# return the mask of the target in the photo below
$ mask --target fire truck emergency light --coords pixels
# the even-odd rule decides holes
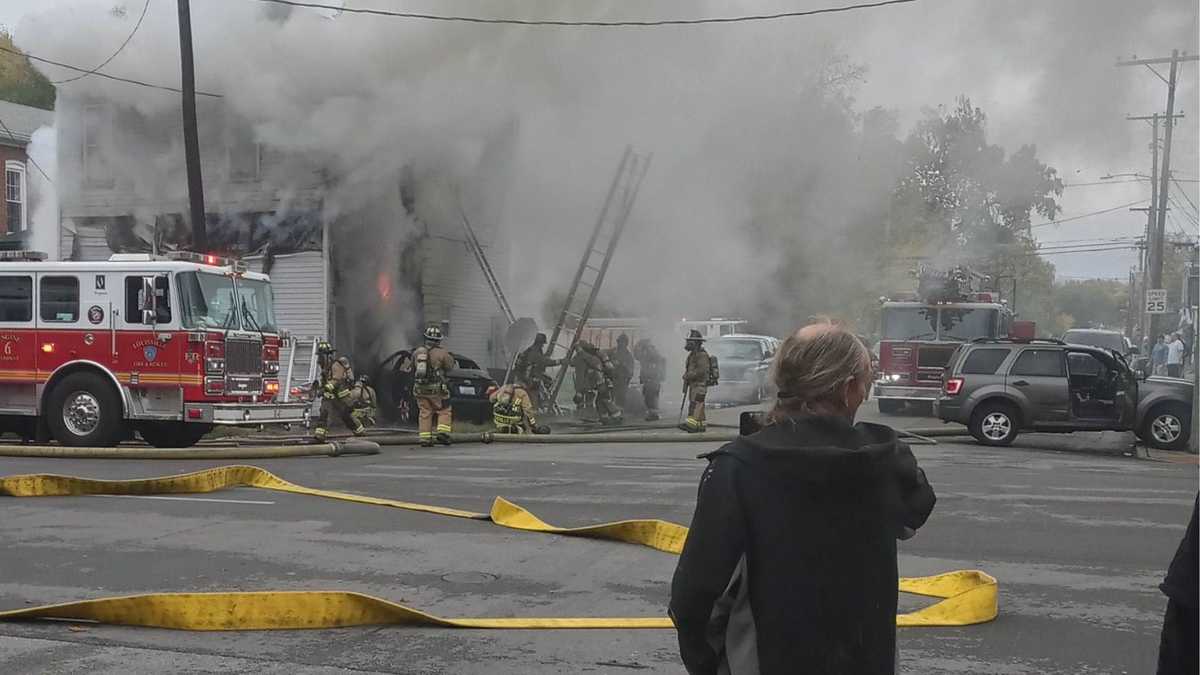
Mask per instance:
[[[245,263],[237,259],[209,254],[201,254],[189,251],[173,251],[167,254],[167,258],[173,260],[183,261],[222,267],[229,267],[236,273],[243,273],[247,271],[247,267]]]
[[[52,343],[42,343],[41,348],[42,352],[49,354],[54,352],[56,346]]]

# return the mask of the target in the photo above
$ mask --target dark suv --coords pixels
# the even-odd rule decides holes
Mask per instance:
[[[1059,432],[1115,430],[1133,430],[1143,442],[1155,447],[1179,450],[1187,445],[1194,392],[1192,383],[1175,379],[1138,376],[1119,353],[1096,347],[1066,344],[1056,340],[981,340],[960,346],[947,364],[943,378],[943,390],[937,402],[937,414],[943,421],[963,423],[981,444],[1002,446],[1011,444],[1020,431]]]

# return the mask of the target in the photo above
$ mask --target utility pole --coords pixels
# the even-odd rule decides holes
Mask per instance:
[[[178,0],[178,20],[180,36],[182,95],[182,112],[185,156],[190,216],[192,228],[192,248],[201,252],[207,251],[207,241],[203,187],[199,154],[192,38],[189,0]]]
[[[1168,84],[1167,110],[1163,118],[1165,129],[1161,171],[1156,158],[1151,184],[1157,186],[1156,194],[1152,196],[1154,235],[1150,241],[1149,278],[1147,287],[1157,289],[1162,287],[1162,274],[1167,204],[1169,193],[1171,144],[1175,117],[1174,107],[1178,68],[1179,63],[1186,61],[1198,61],[1200,57],[1183,54],[1174,49],[1170,57],[1145,59],[1134,59],[1117,62],[1117,67],[1144,66]],[[1157,335],[1161,330],[1161,315],[1153,313],[1150,317],[1150,335]],[[1170,65],[1169,78],[1164,79],[1152,66],[1166,63]],[[1157,134],[1156,130],[1154,149],[1157,155]]]

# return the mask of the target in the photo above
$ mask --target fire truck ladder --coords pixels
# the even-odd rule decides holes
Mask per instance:
[[[467,245],[478,263],[487,283],[499,306],[505,318],[510,326],[516,322],[516,318],[503,292],[499,282],[490,264],[487,259],[482,246],[476,236],[460,200],[458,206],[464,230]]]
[[[297,352],[304,349],[309,353],[307,379],[301,380],[302,385],[314,382],[317,378],[318,361],[317,356],[317,345],[321,338],[313,336],[293,336],[289,339],[291,343],[285,368],[284,382],[281,386],[281,392],[282,401],[286,403],[290,400],[294,371],[297,361]]]
[[[608,193],[588,242],[557,322],[549,340],[551,355],[558,349],[562,350],[563,366],[559,368],[546,403],[547,407],[557,412],[557,398],[584,327],[588,319],[650,163],[652,155],[638,155],[628,145],[622,156]],[[571,338],[565,345],[558,341],[567,327],[575,328]]]

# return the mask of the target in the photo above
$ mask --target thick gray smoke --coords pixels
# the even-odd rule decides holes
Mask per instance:
[[[862,266],[862,245],[838,238],[843,227],[864,215],[890,179],[862,132],[831,112],[843,95],[858,96],[854,109],[894,108],[902,134],[926,106],[947,105],[964,93],[989,114],[993,141],[1009,148],[1036,142],[1042,158],[1070,179],[1145,168],[1146,132],[1123,114],[1153,112],[1165,89],[1152,74],[1113,68],[1116,56],[1194,47],[1197,6],[1189,0],[1145,4],[1111,0],[976,2],[931,1],[869,11],[769,23],[629,30],[529,28],[435,23],[281,8],[247,0],[207,0],[192,6],[199,88],[223,94],[219,108],[250,127],[257,139],[288,154],[273,176],[301,190],[315,165],[325,169],[325,211],[360,229],[354,284],[374,284],[370,263],[425,227],[456,228],[458,194],[473,220],[503,240],[495,249],[516,313],[541,317],[546,295],[567,285],[624,144],[655,156],[605,292],[609,304],[658,319],[770,311],[768,327],[781,332],[808,314],[839,309],[821,304],[824,284],[846,284],[875,271]],[[141,4],[129,1],[125,17],[113,15],[112,0],[98,0],[31,15],[15,32],[21,47],[72,63],[98,63],[128,32]],[[512,17],[592,18],[725,15],[735,11],[773,11],[821,6],[828,0],[741,4],[672,1],[639,8],[623,3],[513,2],[455,3],[455,13]],[[173,4],[156,2],[130,46],[106,70],[154,82],[178,82],[177,32]],[[150,119],[175,119],[179,97],[91,77],[63,88],[74,101],[93,94],[131,103]],[[168,157],[140,157],[135,139],[122,166],[146,193],[182,202],[178,152]],[[780,250],[787,245],[815,251],[813,290],[802,298],[779,297]],[[1063,204],[1068,215],[1137,199],[1139,185],[1096,193],[1067,192]],[[1196,169],[1195,123],[1178,127],[1176,165]],[[1185,66],[1179,107],[1197,111],[1196,65]],[[860,85],[830,83],[856,64],[868,68]],[[406,212],[397,185],[407,175],[415,210]],[[226,133],[214,105],[203,136]],[[410,10],[448,11],[442,3],[404,4]]]

